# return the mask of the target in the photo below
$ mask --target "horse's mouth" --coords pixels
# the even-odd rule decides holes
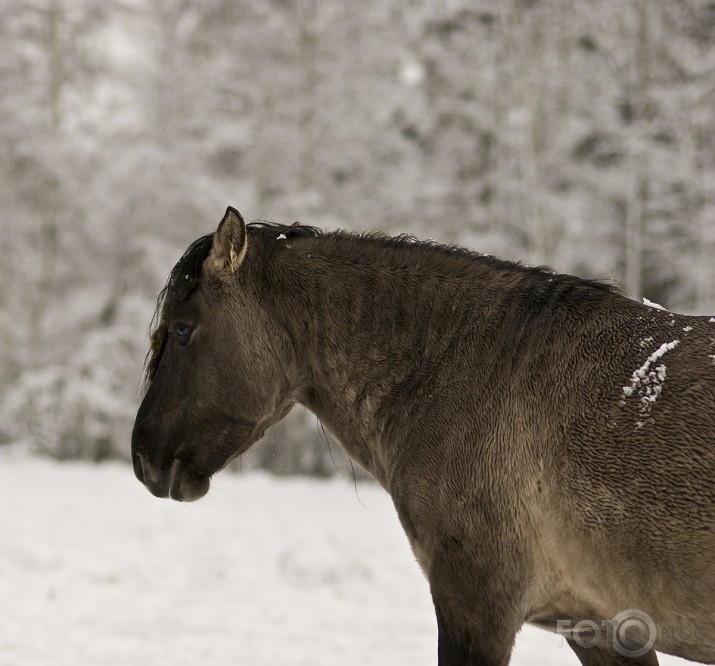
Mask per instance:
[[[169,466],[154,465],[150,460],[151,456],[141,451],[140,447],[135,447],[133,453],[133,464],[136,477],[155,497],[172,499],[185,502],[195,501],[206,495],[209,490],[211,477],[248,449],[264,432],[254,429],[248,438],[240,440],[240,444],[233,446],[223,446],[223,455],[210,460],[197,461],[190,447],[176,449],[173,460]]]
[[[176,458],[169,470],[160,470],[150,465],[143,455],[134,455],[134,470],[137,477],[154,496],[161,498],[170,498],[177,501],[195,501],[206,495],[210,486],[210,476],[197,474],[188,463]]]
[[[177,501],[185,501],[189,502],[198,500],[208,493],[210,486],[210,476],[198,476],[194,473],[181,461],[177,459],[173,464],[171,470],[169,489],[169,497]]]

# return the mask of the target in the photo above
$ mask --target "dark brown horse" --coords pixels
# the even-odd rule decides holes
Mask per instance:
[[[583,664],[657,664],[656,650],[715,664],[715,319],[677,315],[631,301],[604,284],[510,263],[457,248],[376,234],[322,233],[311,227],[245,224],[239,213],[230,207],[215,233],[196,240],[177,264],[161,297],[148,365],[146,393],[135,423],[132,448],[136,475],[154,495],[191,502],[206,494],[212,476],[245,450],[299,401],[319,416],[350,454],[389,491],[406,534],[430,584],[439,623],[439,665],[506,665],[518,630],[526,622],[563,633]]]

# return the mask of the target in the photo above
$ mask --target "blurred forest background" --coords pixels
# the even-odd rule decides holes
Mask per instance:
[[[644,296],[682,312],[715,313],[715,0],[367,0],[2,0],[0,10],[0,442],[18,442],[60,458],[128,458],[130,431],[138,401],[148,328],[157,295],[175,261],[192,239],[215,228],[227,204],[235,205],[249,218],[414,234],[592,277],[609,277],[621,282],[635,299]],[[326,442],[314,417],[299,407],[243,463],[280,472],[335,473]],[[343,470],[346,462],[334,444],[331,450]]]

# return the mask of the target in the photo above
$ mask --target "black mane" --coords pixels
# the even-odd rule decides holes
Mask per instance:
[[[323,231],[313,226],[303,225],[298,222],[289,225],[273,222],[260,220],[246,224],[249,235],[262,235],[275,238],[282,235],[287,239],[313,237],[317,237],[326,235]]]
[[[317,233],[324,238],[325,242],[311,244],[317,252],[322,249],[333,257],[349,260],[359,256],[375,265],[382,265],[414,273],[438,275],[448,278],[480,278],[484,276],[484,268],[510,275],[519,275],[523,277],[521,283],[528,309],[533,313],[550,309],[574,291],[583,294],[588,292],[621,294],[621,288],[616,284],[559,273],[549,266],[531,266],[480,253],[458,245],[445,245],[433,240],[421,240],[409,234],[393,236],[377,231],[359,233],[343,231]],[[328,239],[335,240],[330,245]]]
[[[289,225],[266,221],[255,221],[246,225],[248,234],[265,242],[293,239],[315,239],[317,248],[330,248],[331,255],[348,258],[366,254],[377,263],[388,262],[393,265],[456,276],[466,276],[483,267],[510,273],[518,272],[526,278],[524,286],[524,301],[532,315],[548,311],[573,290],[592,290],[603,293],[621,293],[618,286],[597,280],[590,280],[555,272],[552,268],[544,266],[533,267],[476,252],[458,245],[444,245],[432,240],[421,240],[409,234],[391,236],[382,232],[369,232],[359,233],[343,231],[325,232],[317,228],[296,223]],[[177,299],[185,301],[198,285],[203,263],[212,248],[214,232],[199,238],[190,245],[172,270],[157,300],[156,310],[151,323],[151,347],[147,355],[145,365],[146,385],[150,382],[156,371],[168,336],[168,306]]]

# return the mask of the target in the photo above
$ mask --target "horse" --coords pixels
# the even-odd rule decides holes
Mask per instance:
[[[675,314],[627,298],[615,286],[413,238],[376,233],[327,232],[308,226],[244,221],[239,211],[229,206],[216,231],[194,241],[174,267],[158,301],[146,366],[146,384],[132,434],[132,459],[136,476],[155,496],[193,502],[208,493],[211,477],[252,445],[297,402],[314,412],[346,450],[390,495],[415,556],[429,582],[438,628],[439,666],[506,666],[520,626],[526,622],[561,634],[583,665],[656,666],[658,651],[705,663],[715,663],[715,318]]]

